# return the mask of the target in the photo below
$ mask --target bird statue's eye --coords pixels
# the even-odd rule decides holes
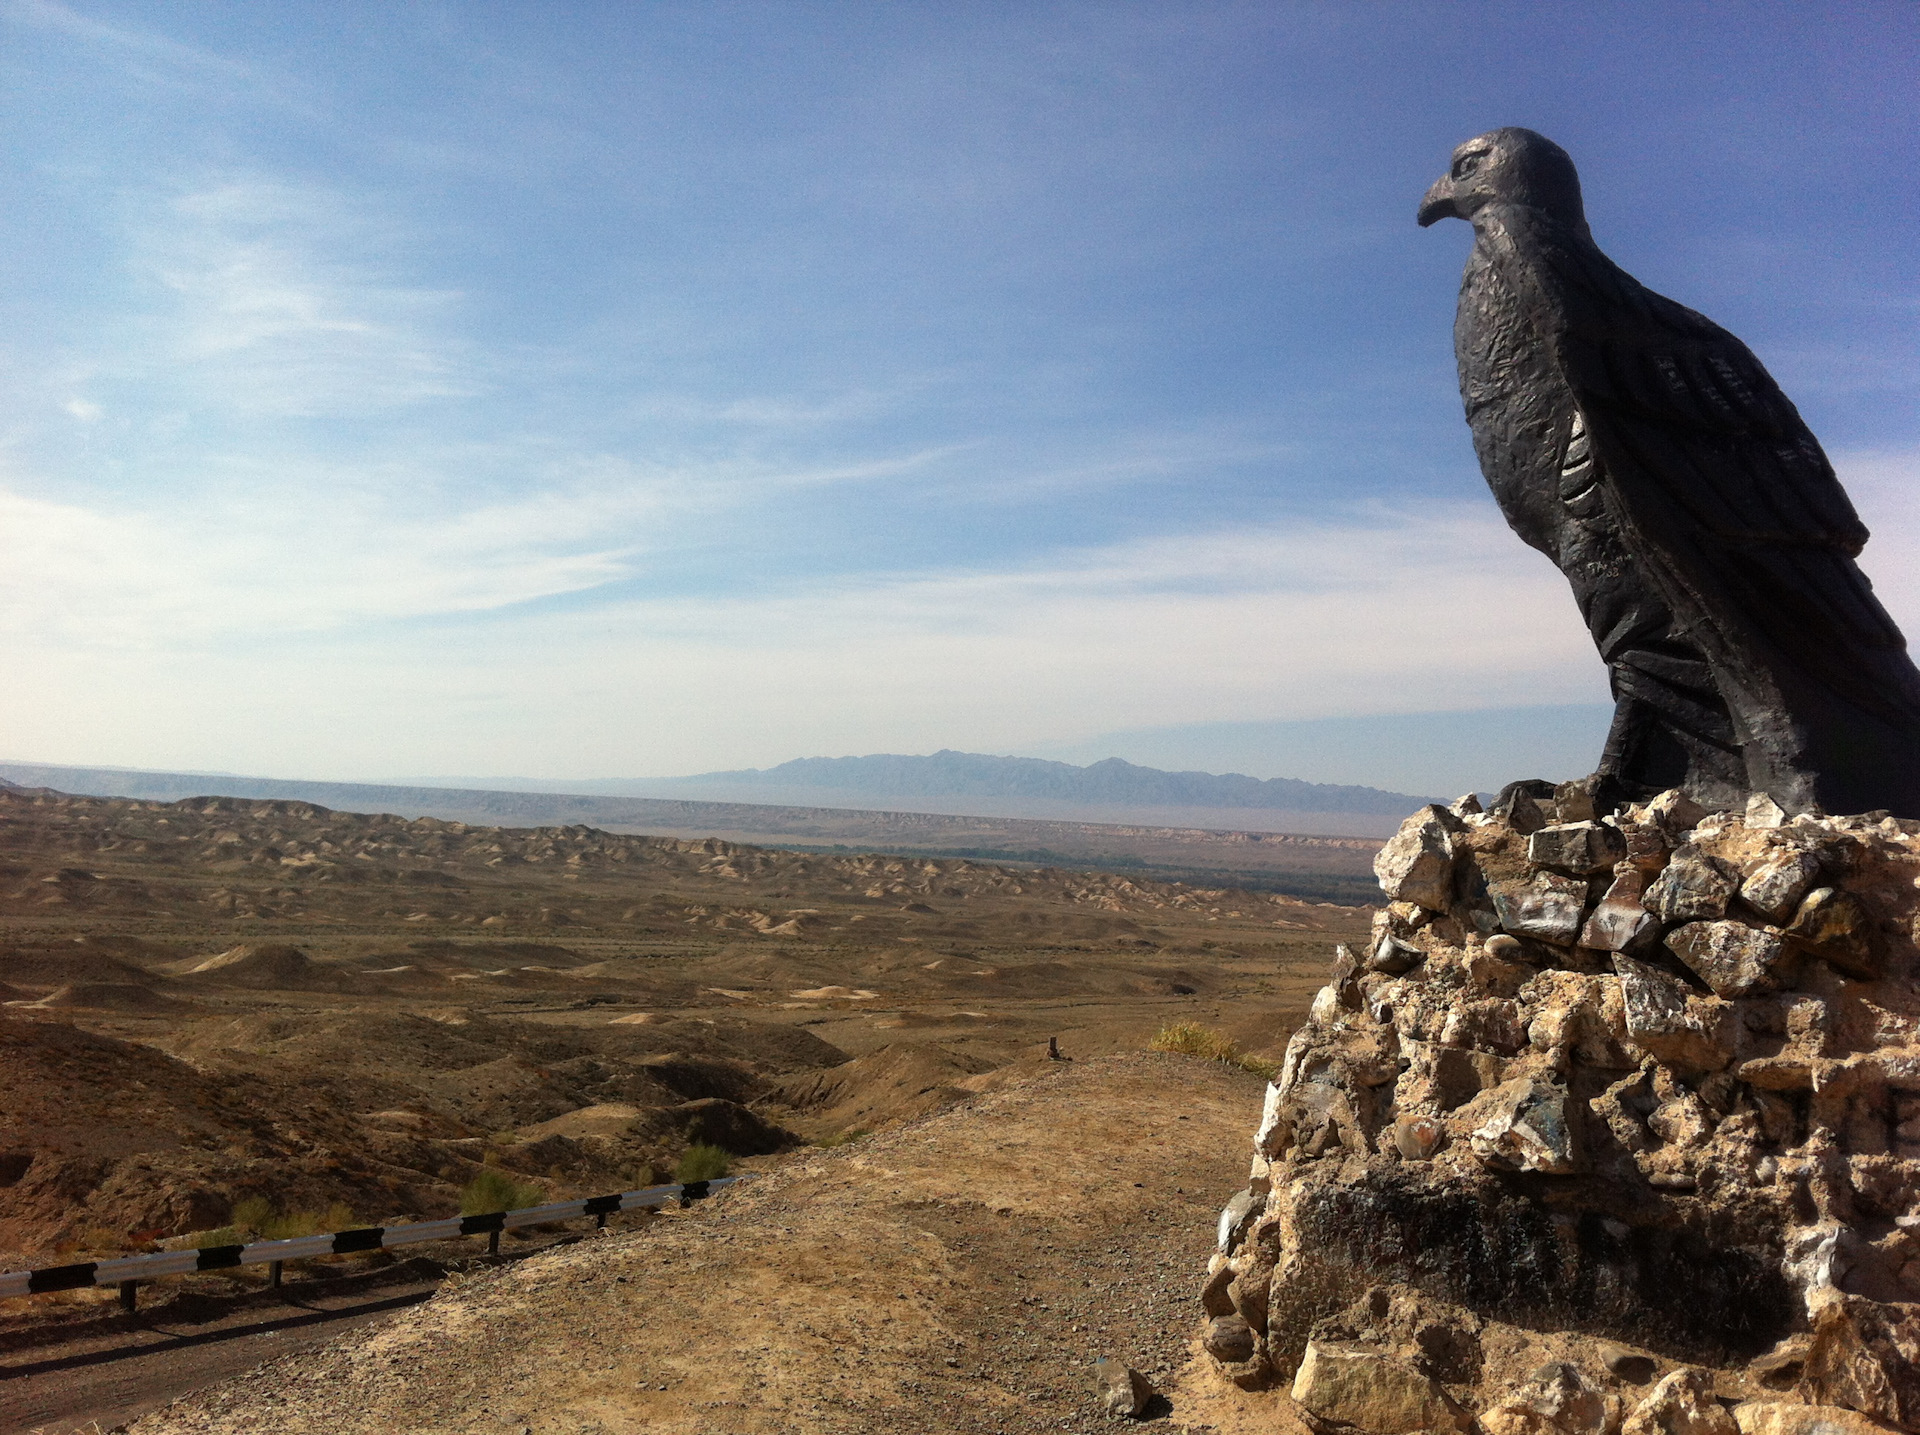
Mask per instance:
[[[1484,156],[1484,152],[1476,152],[1458,157],[1452,166],[1451,177],[1455,179],[1463,178],[1475,170]]]

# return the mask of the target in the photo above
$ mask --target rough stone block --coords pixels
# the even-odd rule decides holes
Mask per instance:
[[[1577,779],[1561,783],[1555,788],[1554,800],[1556,813],[1561,823],[1571,823],[1590,820],[1600,815],[1596,808],[1593,794],[1594,784],[1593,779]]]
[[[1309,1018],[1312,1023],[1323,1026],[1332,1024],[1346,1008],[1341,987],[1330,982],[1319,990],[1309,1008]]]
[[[1359,1010],[1363,1003],[1364,991],[1360,984],[1361,963],[1346,944],[1336,944],[1334,960],[1327,985],[1334,990],[1340,1006],[1348,1010]]]
[[[1292,1144],[1294,1125],[1287,1107],[1284,1092],[1277,1084],[1270,1082],[1265,1091],[1261,1121],[1255,1135],[1255,1149],[1258,1154],[1270,1158],[1277,1157]]]
[[[1247,1230],[1262,1212],[1265,1201],[1250,1188],[1235,1195],[1223,1209],[1218,1220],[1217,1237],[1217,1248],[1220,1253],[1230,1255],[1237,1249]]]
[[[1486,1090],[1499,1085],[1504,1079],[1504,1063],[1499,1057],[1469,1048],[1437,1046],[1429,1050],[1433,1094],[1442,1111],[1451,1111]]]
[[[1094,1366],[1095,1393],[1106,1413],[1114,1417],[1138,1418],[1144,1415],[1157,1392],[1146,1376],[1120,1362],[1104,1356],[1097,1359]]]
[[[1441,1122],[1430,1116],[1402,1114],[1395,1118],[1393,1129],[1394,1148],[1404,1160],[1426,1160],[1431,1158],[1445,1141],[1445,1127]]]
[[[1646,1384],[1657,1372],[1657,1362],[1650,1356],[1614,1342],[1602,1341],[1596,1343],[1596,1350],[1608,1370],[1623,1381],[1637,1385]]]
[[[1882,972],[1873,951],[1870,918],[1861,902],[1851,894],[1832,888],[1817,888],[1806,895],[1785,932],[1789,940],[1847,974],[1863,980],[1876,980]]]
[[[1714,1125],[1712,1116],[1705,1104],[1693,1093],[1681,1090],[1660,1104],[1647,1118],[1647,1127],[1667,1145],[1682,1150],[1701,1146],[1712,1133]]]
[[[1276,1374],[1269,1359],[1264,1353],[1256,1352],[1254,1356],[1243,1362],[1222,1365],[1223,1372],[1231,1382],[1242,1389],[1250,1391],[1264,1390],[1272,1387],[1276,1382]]]
[[[1604,1121],[1621,1147],[1635,1156],[1646,1151],[1652,1146],[1652,1138],[1644,1120],[1655,1100],[1649,1073],[1644,1069],[1613,1084],[1602,1094],[1589,1100],[1590,1110]]]
[[[1559,869],[1583,876],[1610,869],[1627,854],[1625,840],[1616,828],[1594,821],[1580,821],[1546,826],[1528,837],[1528,859],[1531,864]]]
[[[1625,861],[1634,868],[1647,874],[1649,879],[1663,869],[1668,860],[1671,846],[1666,833],[1658,825],[1621,820],[1620,829],[1627,851]]]
[[[1256,1260],[1245,1269],[1239,1271],[1229,1286],[1229,1296],[1234,1310],[1256,1332],[1264,1331],[1267,1323],[1268,1288],[1272,1271],[1271,1263],[1263,1264]]]
[[[1772,921],[1782,923],[1789,921],[1795,913],[1802,899],[1814,885],[1821,871],[1820,859],[1811,852],[1795,850],[1771,853],[1754,866],[1740,886],[1741,899]]]
[[[1373,866],[1380,887],[1391,900],[1410,902],[1433,911],[1445,911],[1453,900],[1454,834],[1465,830],[1461,820],[1439,805],[1429,805],[1412,814],[1375,857]]]
[[[1792,1053],[1765,1058],[1758,1058],[1740,1063],[1733,1074],[1762,1094],[1811,1090],[1814,1084],[1815,1062],[1810,1058]],[[1771,1137],[1773,1128],[1781,1124],[1775,1108],[1761,1101],[1760,1109],[1763,1125]]]
[[[1855,1296],[1843,1296],[1825,1305],[1816,1316],[1798,1394],[1810,1402],[1844,1406],[1907,1430],[1920,1427],[1920,1316],[1911,1305],[1884,1304]]]
[[[1503,800],[1497,800],[1493,809],[1496,816],[1505,822],[1514,832],[1527,835],[1549,824],[1553,819],[1549,812],[1551,805],[1550,788],[1544,783],[1511,784],[1508,789],[1503,789]],[[1526,789],[1530,786],[1537,789],[1539,795]]]
[[[1431,1378],[1376,1346],[1350,1341],[1309,1341],[1292,1386],[1292,1398],[1319,1419],[1348,1426],[1367,1435],[1414,1435],[1418,1432],[1468,1429],[1469,1418]]]
[[[1202,1287],[1201,1302],[1204,1311],[1210,1317],[1215,1318],[1236,1313],[1229,1289],[1235,1277],[1235,1272],[1231,1266],[1223,1262],[1220,1266],[1209,1274]]]
[[[1721,1001],[1696,997],[1681,980],[1633,958],[1615,954],[1614,965],[1619,975],[1628,1043],[1646,1053],[1686,1071],[1716,1071],[1726,1066],[1733,1056],[1735,1032],[1733,1008]]]
[[[1536,1369],[1518,1390],[1480,1417],[1482,1435],[1607,1435],[1619,1426],[1619,1401],[1595,1385],[1573,1363],[1559,1360]]]
[[[1420,947],[1388,934],[1382,934],[1369,955],[1366,965],[1369,970],[1394,975],[1403,974],[1423,960],[1426,954]]]
[[[1648,880],[1644,872],[1629,866],[1618,872],[1605,895],[1592,911],[1581,931],[1580,945],[1610,952],[1635,950],[1649,944],[1659,932],[1659,923],[1643,904],[1643,896]]]
[[[1468,949],[1463,962],[1468,988],[1473,994],[1485,996],[1513,997],[1537,974],[1537,970],[1523,961],[1515,960],[1505,952],[1484,948]],[[1509,937],[1508,941],[1518,946],[1518,941]]]
[[[1216,1317],[1208,1323],[1202,1337],[1203,1346],[1209,1354],[1224,1364],[1235,1364],[1250,1360],[1254,1355],[1256,1344],[1254,1333],[1242,1317],[1236,1313]]]
[[[1668,864],[1644,895],[1645,905],[1665,922],[1672,923],[1719,919],[1724,917],[1737,885],[1734,875],[1721,861],[1688,845],[1677,850]]]
[[[1697,1367],[1676,1371],[1663,1378],[1631,1412],[1620,1435],[1738,1435],[1738,1428],[1731,1414],[1717,1402],[1712,1374]]]
[[[1570,1175],[1580,1169],[1566,1090],[1537,1078],[1519,1078],[1503,1084],[1492,1094],[1490,1114],[1469,1136],[1470,1149],[1484,1164],[1500,1169],[1555,1175]]]
[[[1528,987],[1528,1008],[1532,1013],[1528,1028],[1528,1044],[1534,1051],[1569,1054],[1585,1066],[1603,1069],[1626,1069],[1639,1065],[1640,1057],[1625,1050],[1625,1017],[1617,979],[1556,971],[1539,973]]]
[[[1736,920],[1690,922],[1667,935],[1667,946],[1720,997],[1735,998],[1764,994],[1779,989],[1791,975],[1795,957],[1779,930],[1769,927],[1754,927]]]
[[[1587,889],[1584,881],[1540,871],[1529,883],[1507,882],[1491,884],[1490,891],[1500,926],[1507,932],[1560,945],[1572,945],[1581,929]]]
[[[1790,1390],[1798,1381],[1803,1371],[1806,1353],[1811,1341],[1810,1333],[1797,1332],[1781,1340],[1773,1349],[1758,1356],[1747,1364],[1747,1375],[1769,1390],[1782,1391]]]
[[[1644,811],[1648,818],[1669,831],[1677,833],[1693,829],[1707,814],[1705,808],[1678,789],[1671,789],[1656,796],[1645,805]]]

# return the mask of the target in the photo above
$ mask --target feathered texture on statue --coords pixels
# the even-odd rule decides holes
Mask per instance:
[[[1591,239],[1574,164],[1559,146],[1529,130],[1504,127],[1463,143],[1417,213],[1422,227],[1448,216],[1470,221],[1476,236],[1463,278],[1454,336],[1462,395],[1482,471],[1511,527],[1563,569],[1609,673],[1617,709],[1599,769],[1612,802],[1681,787],[1709,808],[1734,805],[1751,791],[1769,792],[1788,812],[1879,810],[1920,818],[1920,680],[1901,635],[1854,560],[1868,536],[1818,443],[1763,366],[1739,340],[1694,311],[1648,290],[1607,258]]]

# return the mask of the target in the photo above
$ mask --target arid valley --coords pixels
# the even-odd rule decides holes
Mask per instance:
[[[167,803],[0,790],[0,995],[7,1101],[0,1115],[0,1268],[17,1269],[162,1247],[229,1226],[247,1201],[277,1221],[388,1223],[453,1214],[476,1175],[496,1171],[546,1200],[666,1181],[690,1142],[725,1147],[749,1171],[855,1154],[904,1122],[1112,1057],[1178,1091],[1189,1068],[1237,1093],[1229,1117],[1244,1128],[1258,1109],[1260,1082],[1216,1062],[1143,1055],[1157,1030],[1183,1020],[1219,1028],[1255,1058],[1274,1058],[1323,979],[1334,942],[1365,931],[1368,912],[1277,895],[961,859],[820,855],[572,828],[506,829],[336,812],[304,803],[210,797]],[[102,1289],[8,1302],[0,1320],[11,1363],[47,1363],[48,1324],[99,1331],[114,1294]],[[214,1316],[265,1279],[250,1269],[152,1286],[139,1320]],[[1189,1234],[1203,1242],[1236,1173],[1182,1182]],[[346,1256],[289,1275],[313,1281],[382,1264]],[[1165,1330],[1181,1333],[1188,1313],[1168,1311]]]

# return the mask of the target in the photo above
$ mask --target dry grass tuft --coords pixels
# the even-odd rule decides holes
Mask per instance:
[[[543,1204],[547,1198],[544,1189],[536,1185],[519,1182],[498,1168],[487,1168],[477,1175],[462,1189],[460,1215],[493,1214]]]
[[[1167,1024],[1149,1042],[1149,1049],[1198,1057],[1233,1065],[1269,1081],[1278,1073],[1276,1063],[1242,1053],[1233,1039],[1225,1033],[1195,1021],[1187,1020]]]
[[[731,1157],[722,1147],[696,1143],[686,1148],[677,1165],[675,1177],[681,1184],[719,1178],[727,1175],[731,1168]]]

